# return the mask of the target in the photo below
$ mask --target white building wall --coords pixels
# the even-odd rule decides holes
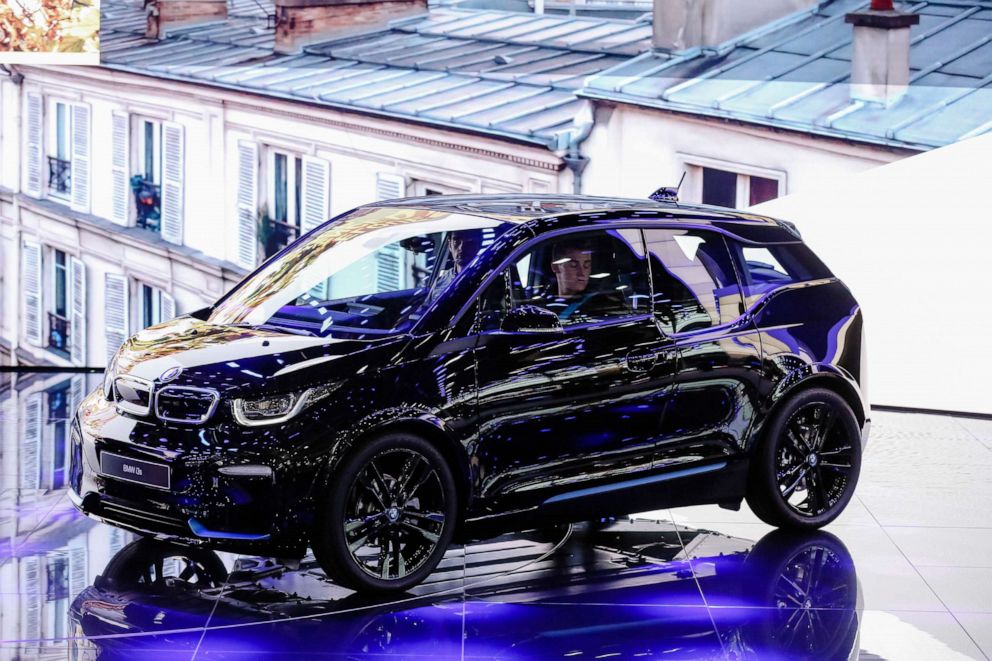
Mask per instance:
[[[780,131],[774,131],[714,120],[705,120],[633,106],[620,105],[613,107],[600,106],[596,112],[596,124],[589,138],[583,145],[583,151],[591,160],[584,174],[583,192],[589,194],[644,198],[660,187],[677,185],[684,171],[690,170],[680,198],[687,202],[699,202],[699,180],[693,177],[691,165],[702,164],[742,173],[781,178],[780,195],[796,192],[815,185],[821,181],[867,169],[905,157],[904,153]]]

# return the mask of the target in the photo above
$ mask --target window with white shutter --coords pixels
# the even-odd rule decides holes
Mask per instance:
[[[161,294],[161,321],[167,321],[173,319],[176,315],[175,301],[173,297],[163,292]]]
[[[48,197],[69,202],[71,195],[72,171],[71,163],[73,150],[72,114],[72,105],[66,101],[50,100],[47,105],[47,137],[44,142],[48,160],[42,163],[43,188],[46,180]]]
[[[171,243],[182,244],[183,236],[185,158],[184,127],[178,123],[168,122],[162,126],[162,166],[161,219],[162,237]]]
[[[41,248],[39,244],[25,240],[22,246],[22,287],[24,306],[24,336],[26,341],[37,346],[42,346],[42,265]]]
[[[87,342],[86,323],[86,271],[85,264],[78,258],[70,257],[70,355],[73,364],[81,366],[86,365],[86,346]]]
[[[71,336],[71,279],[69,271],[69,258],[65,252],[57,249],[53,249],[48,252],[49,274],[49,295],[46,299],[47,305],[47,348],[65,359],[71,358],[70,348]]]
[[[71,128],[71,206],[73,210],[88,213],[90,209],[90,173],[91,151],[90,108],[88,104],[75,104],[71,106],[72,115]]]
[[[162,161],[162,122],[154,119],[140,118],[135,122],[137,147],[136,154],[137,158],[131,171],[135,173],[133,179],[128,179],[128,187],[132,189],[135,203],[135,225],[140,228],[158,232],[162,230],[161,217]]]
[[[111,153],[112,205],[112,220],[123,225],[127,224],[130,205],[129,133],[129,117],[127,113],[113,112],[112,117]]]
[[[264,176],[266,182],[264,203],[260,205],[265,214],[258,229],[263,253],[262,258],[267,259],[281,250],[300,236],[305,212],[304,186],[306,186],[304,170],[304,158],[298,155],[270,147],[266,151],[267,156],[265,165]],[[321,195],[321,188],[319,184],[311,186],[311,195]],[[320,205],[319,201],[311,200],[311,205]]]
[[[74,415],[86,393],[86,376],[79,374],[70,377],[70,382],[68,408],[68,417],[70,418]]]
[[[89,580],[87,562],[87,549],[85,545],[86,536],[83,536],[72,543],[69,548],[69,599],[75,599],[89,584]]]
[[[31,490],[40,489],[40,471],[42,424],[42,408],[41,393],[32,393],[26,396],[24,405],[22,438],[19,483],[20,489]]]
[[[173,298],[158,288],[139,282],[137,293],[139,297],[139,317],[141,328],[145,328],[172,319],[175,315],[175,303]]]
[[[381,201],[404,197],[406,188],[405,177],[391,173],[378,173],[376,184],[376,200]]]
[[[23,593],[18,601],[23,608],[24,616],[24,623],[21,637],[26,640],[39,640],[42,636],[41,613],[41,586],[42,582],[41,569],[41,559],[35,556],[28,556],[21,559]]]
[[[104,324],[105,330],[106,359],[108,364],[129,335],[128,283],[125,276],[107,273],[105,277],[105,294],[104,298],[105,310]]]
[[[303,158],[302,205],[302,232],[305,233],[320,225],[328,219],[330,202],[330,163],[322,159],[310,157]]]
[[[41,472],[41,488],[49,490],[64,489],[68,476],[68,468],[70,461],[69,434],[70,418],[74,411],[72,407],[72,378],[46,388],[47,402],[47,413],[42,441],[45,452],[41,455],[44,463]]]
[[[238,238],[238,249],[237,260],[239,265],[247,269],[254,269],[257,261],[258,178],[258,148],[255,143],[247,141],[239,141],[237,150],[238,158],[237,204]]]
[[[376,278],[379,291],[394,291],[402,288],[403,256],[399,244],[394,243],[377,252],[376,257]],[[403,176],[390,173],[377,173],[376,200],[381,201],[405,197],[405,180]]]
[[[24,187],[27,194],[34,197],[41,197],[43,177],[43,109],[42,98],[39,94],[27,93],[26,97],[25,120],[26,153],[25,182]]]
[[[127,544],[130,534],[119,528],[113,528],[106,526],[101,526],[101,529],[109,533],[109,539],[107,545],[108,550],[111,555],[115,555]]]

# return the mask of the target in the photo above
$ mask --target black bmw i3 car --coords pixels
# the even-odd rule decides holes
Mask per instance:
[[[83,400],[72,427],[72,498],[90,516],[141,534],[247,554],[301,559],[309,546],[328,575],[347,587],[366,591],[405,590],[430,574],[451,541],[550,522],[706,503],[737,509],[743,499],[772,526],[815,529],[838,517],[852,496],[869,427],[862,318],[859,304],[786,222],[729,210],[662,202],[585,197],[448,196],[399,200],[360,207],[320,226],[268,260],[213,305],[141,331],[126,341],[106,370],[104,386]]]

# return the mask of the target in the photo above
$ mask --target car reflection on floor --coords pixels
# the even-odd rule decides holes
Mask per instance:
[[[350,592],[329,582],[310,559],[294,569],[256,558],[238,558],[229,569],[215,553],[138,539],[117,552],[94,582],[77,596],[70,607],[70,658],[134,658],[154,651],[157,656],[220,658],[280,654],[342,655],[350,659],[377,655],[500,658],[732,658],[739,659],[854,658],[858,654],[859,590],[854,566],[845,545],[826,531],[796,536],[774,531],[756,542],[650,520],[632,520],[519,533],[451,549],[430,580],[405,595],[373,598]]]

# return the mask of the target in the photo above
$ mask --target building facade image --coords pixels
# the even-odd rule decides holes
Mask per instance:
[[[623,56],[536,45],[535,37],[499,44],[446,33],[461,24],[506,23],[506,12],[457,12],[425,18],[427,37],[414,28],[386,32],[388,50],[364,37],[327,55],[278,53],[265,16],[230,14],[223,23],[174,31],[160,39],[146,36],[145,12],[137,4],[108,3],[104,6],[102,68],[18,67],[2,79],[4,168],[2,172],[3,236],[2,338],[5,361],[22,364],[103,365],[130,332],[212,302],[257,264],[327,218],[372,200],[412,195],[571,191],[573,177],[564,157],[584,102],[573,95],[583,76],[622,61]],[[624,53],[648,46],[649,28],[632,22],[560,18],[552,21],[584,32],[628,33]],[[389,53],[418,54],[420,64],[387,62]],[[244,42],[231,44],[231,25],[250,25]],[[483,52],[460,73],[450,69],[475,51]],[[228,53],[215,67],[201,64],[219,50]]]
[[[413,0],[390,4],[390,14],[374,1],[358,2],[344,19],[328,4],[202,2],[191,8],[174,0],[158,0],[146,10],[137,2],[114,0],[102,5],[101,67],[18,66],[0,71],[0,248],[0,360],[8,364],[103,365],[127,335],[150,324],[199,308],[220,296],[256,265],[323,220],[375,199],[450,193],[582,193],[642,197],[685,176],[681,199],[741,208],[803,190],[814,183],[884,164],[990,130],[988,13],[977,0],[949,0],[908,6],[888,23],[873,20],[874,5],[850,0],[773,0],[746,17],[715,0],[702,0],[684,12],[675,0],[656,0],[652,11],[613,19],[607,11],[575,15],[432,6]]]

